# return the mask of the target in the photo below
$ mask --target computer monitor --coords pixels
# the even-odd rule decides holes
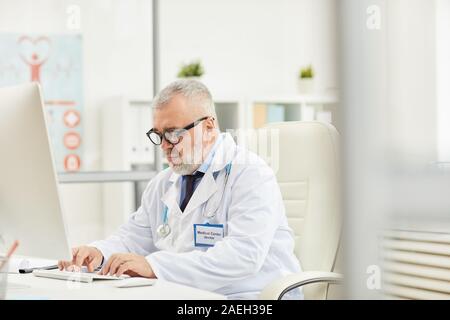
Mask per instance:
[[[52,152],[46,125],[46,120],[40,87],[36,82],[13,87],[0,88],[0,234],[5,239],[16,239],[21,241],[16,254],[25,256],[52,259],[71,259],[71,256],[59,194]]]

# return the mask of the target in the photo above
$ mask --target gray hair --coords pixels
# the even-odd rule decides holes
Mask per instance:
[[[176,95],[180,94],[187,99],[190,106],[198,106],[203,108],[207,114],[207,115],[215,117],[217,121],[215,106],[210,92],[206,86],[199,81],[191,79],[183,79],[172,82],[168,85],[157,94],[153,100],[152,107],[155,109],[163,107]]]

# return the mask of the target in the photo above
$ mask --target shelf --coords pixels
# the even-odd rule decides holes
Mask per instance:
[[[332,110],[336,108],[338,101],[337,97],[330,95],[285,95],[281,96],[263,96],[253,97],[248,103],[247,118],[246,122],[248,128],[258,128],[264,126],[269,123],[284,121],[313,121],[317,120],[332,123],[334,117]]]
[[[269,103],[278,104],[335,104],[338,102],[338,98],[334,96],[307,95],[288,95],[284,96],[268,96],[254,97],[249,100],[253,103],[264,103],[271,104]]]
[[[153,178],[157,173],[153,171],[115,171],[113,172],[89,172],[67,173],[59,173],[58,176],[59,183],[65,184],[72,183],[97,183],[120,182],[127,182],[148,181]]]

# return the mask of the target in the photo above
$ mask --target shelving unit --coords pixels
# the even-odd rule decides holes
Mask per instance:
[[[247,128],[255,128],[254,124],[255,118],[255,106],[259,106],[264,105],[268,107],[271,106],[278,106],[283,108],[283,121],[307,121],[320,120],[334,123],[335,116],[333,112],[338,102],[337,97],[329,96],[303,96],[293,95],[291,96],[268,96],[254,97],[248,100],[248,103],[246,109],[247,118],[246,120]],[[269,118],[267,122],[271,122]]]
[[[324,96],[314,95],[308,96],[292,95],[290,96],[287,95],[283,96],[263,96],[238,98],[216,99],[215,103],[217,116],[219,121],[220,127],[223,132],[229,129],[233,130],[240,129],[255,129],[254,122],[254,107],[258,105],[263,105],[267,106],[274,105],[279,106],[283,108],[283,121],[298,121],[307,120],[305,121],[317,120],[328,121],[334,124],[335,120],[335,109],[338,102],[337,97],[331,96]],[[328,118],[322,115],[322,113],[328,113]]]
[[[102,110],[102,170],[110,172],[127,171],[141,172],[146,175],[155,172],[155,147],[148,139],[145,134],[152,126],[151,101],[142,99],[128,99],[124,97],[113,97],[104,103]],[[105,235],[115,231],[122,223],[128,219],[130,213],[136,209],[140,202],[140,196],[148,181],[138,181],[129,179],[130,183],[106,183],[102,186],[103,192],[103,214]]]
[[[306,96],[292,95],[290,96],[265,96],[249,97],[241,99],[230,99],[223,101],[216,102],[216,109],[221,131],[231,131],[233,137],[237,143],[245,146],[259,155],[270,165],[276,163],[277,151],[271,149],[276,137],[267,133],[261,132],[257,133],[255,130],[271,122],[290,121],[310,121],[317,120],[331,123],[337,127],[336,118],[336,113],[338,101],[337,97],[329,96]],[[230,114],[229,110],[233,110],[235,114]],[[225,115],[225,111],[229,112]]]

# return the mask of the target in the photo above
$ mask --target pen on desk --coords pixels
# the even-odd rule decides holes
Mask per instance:
[[[51,265],[49,266],[38,267],[32,268],[25,268],[19,269],[19,273],[24,274],[28,273],[32,273],[35,270],[54,270],[59,269],[58,265]],[[94,272],[101,270],[101,267],[99,267],[95,269]]]
[[[19,273],[24,274],[28,273],[32,273],[35,270],[51,270],[58,269],[58,265],[51,265],[49,266],[38,267],[32,268],[25,268],[19,269]]]

